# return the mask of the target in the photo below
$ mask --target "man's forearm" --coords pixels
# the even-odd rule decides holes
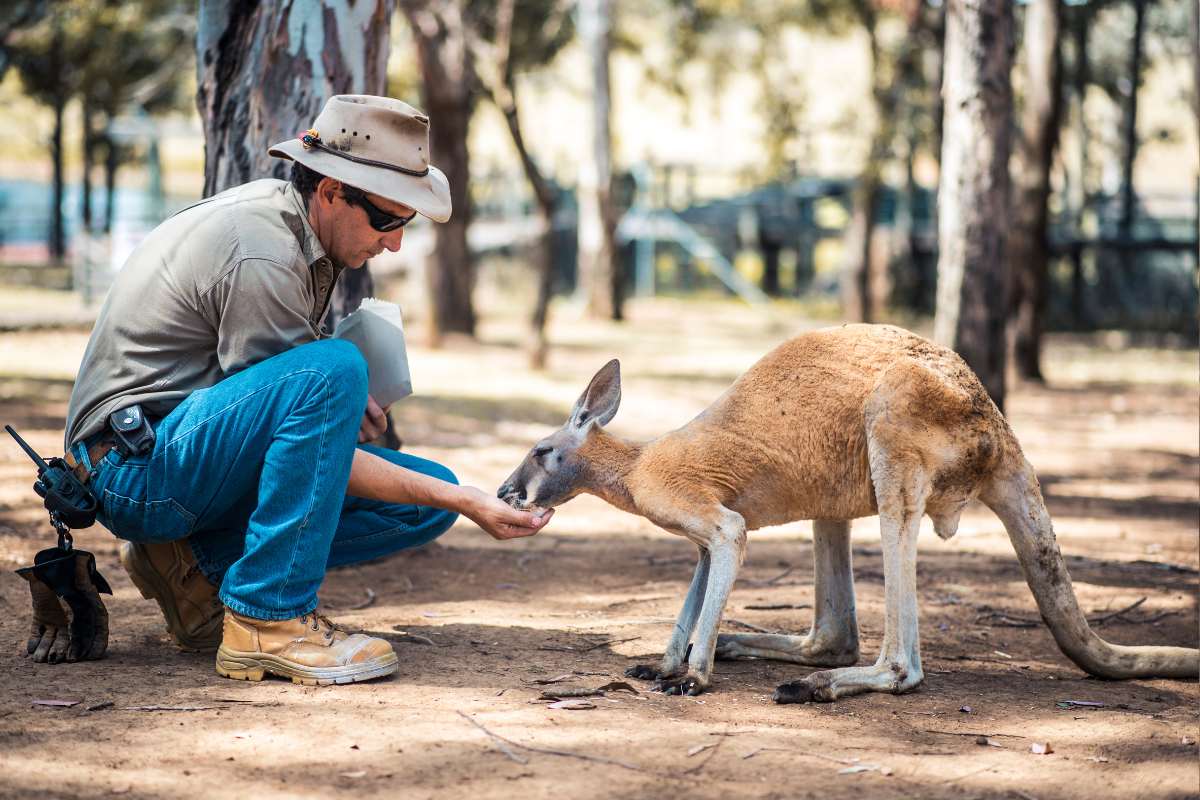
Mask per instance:
[[[347,490],[348,495],[400,504],[411,504],[441,508],[461,513],[466,510],[467,495],[456,485],[401,467],[362,449],[356,449]]]

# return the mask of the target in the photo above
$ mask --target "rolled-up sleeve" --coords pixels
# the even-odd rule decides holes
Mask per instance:
[[[298,345],[314,341],[320,335],[309,323],[308,312],[312,305],[311,293],[303,277],[292,266],[261,258],[249,258],[240,261],[206,292],[205,301],[210,318],[216,321],[218,363],[226,376]]]

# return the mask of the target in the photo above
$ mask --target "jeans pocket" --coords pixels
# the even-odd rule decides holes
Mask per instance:
[[[103,493],[101,508],[101,521],[116,535],[124,539],[143,542],[170,541],[186,537],[191,533],[197,518],[172,498],[156,500],[136,500],[106,489]]]

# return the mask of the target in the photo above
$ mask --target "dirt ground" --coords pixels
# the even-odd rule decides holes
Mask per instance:
[[[949,543],[924,530],[919,565],[925,683],[910,695],[865,695],[826,705],[776,706],[770,692],[810,669],[765,661],[718,662],[713,690],[697,698],[664,697],[629,679],[637,692],[610,690],[582,710],[553,709],[541,695],[623,681],[626,667],[658,658],[690,578],[693,552],[687,543],[589,497],[571,502],[537,538],[499,545],[465,522],[430,547],[329,574],[320,596],[333,619],[394,642],[402,667],[391,679],[346,687],[310,688],[276,680],[253,684],[223,680],[214,673],[211,655],[181,654],[168,644],[157,608],[140,597],[116,561],[116,541],[99,526],[78,535],[113,585],[110,655],[100,662],[37,666],[22,656],[29,602],[25,583],[10,572],[49,543],[48,527],[31,491],[32,466],[14,446],[0,445],[0,797],[512,797],[995,798],[1180,798],[1200,796],[1200,692],[1195,681],[1105,682],[1089,679],[1061,655],[1044,626],[1010,627],[1037,614],[1001,525],[985,508],[971,508]],[[1200,395],[1196,352],[1129,348],[1118,340],[1054,338],[1047,356],[1049,387],[1018,387],[1010,397],[1008,416],[1039,474],[1082,605],[1113,642],[1197,646],[1200,507]],[[494,490],[535,440],[559,424],[591,373],[613,355],[623,359],[624,402],[611,430],[647,439],[686,422],[771,345],[810,324],[785,307],[763,316],[730,303],[636,302],[624,327],[586,322],[570,309],[557,310],[551,370],[540,375],[525,370],[518,319],[487,321],[479,342],[410,350],[417,392],[396,410],[406,449],[444,461],[466,482]],[[87,338],[84,332],[31,332],[0,335],[0,421],[13,424],[46,453],[57,452],[72,375]],[[755,533],[722,628],[804,632],[812,619],[811,526],[799,523]],[[857,521],[853,544],[864,660],[873,661],[882,637],[883,581],[875,519]],[[33,705],[41,699],[78,700],[70,708]],[[1145,597],[1136,610],[1110,616]]]

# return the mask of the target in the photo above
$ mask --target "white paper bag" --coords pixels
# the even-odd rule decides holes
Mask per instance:
[[[357,346],[367,362],[369,374],[369,393],[384,409],[412,393],[412,387],[400,309],[398,305],[373,298],[365,298],[357,310],[340,321],[333,332],[333,337],[348,340]]]

